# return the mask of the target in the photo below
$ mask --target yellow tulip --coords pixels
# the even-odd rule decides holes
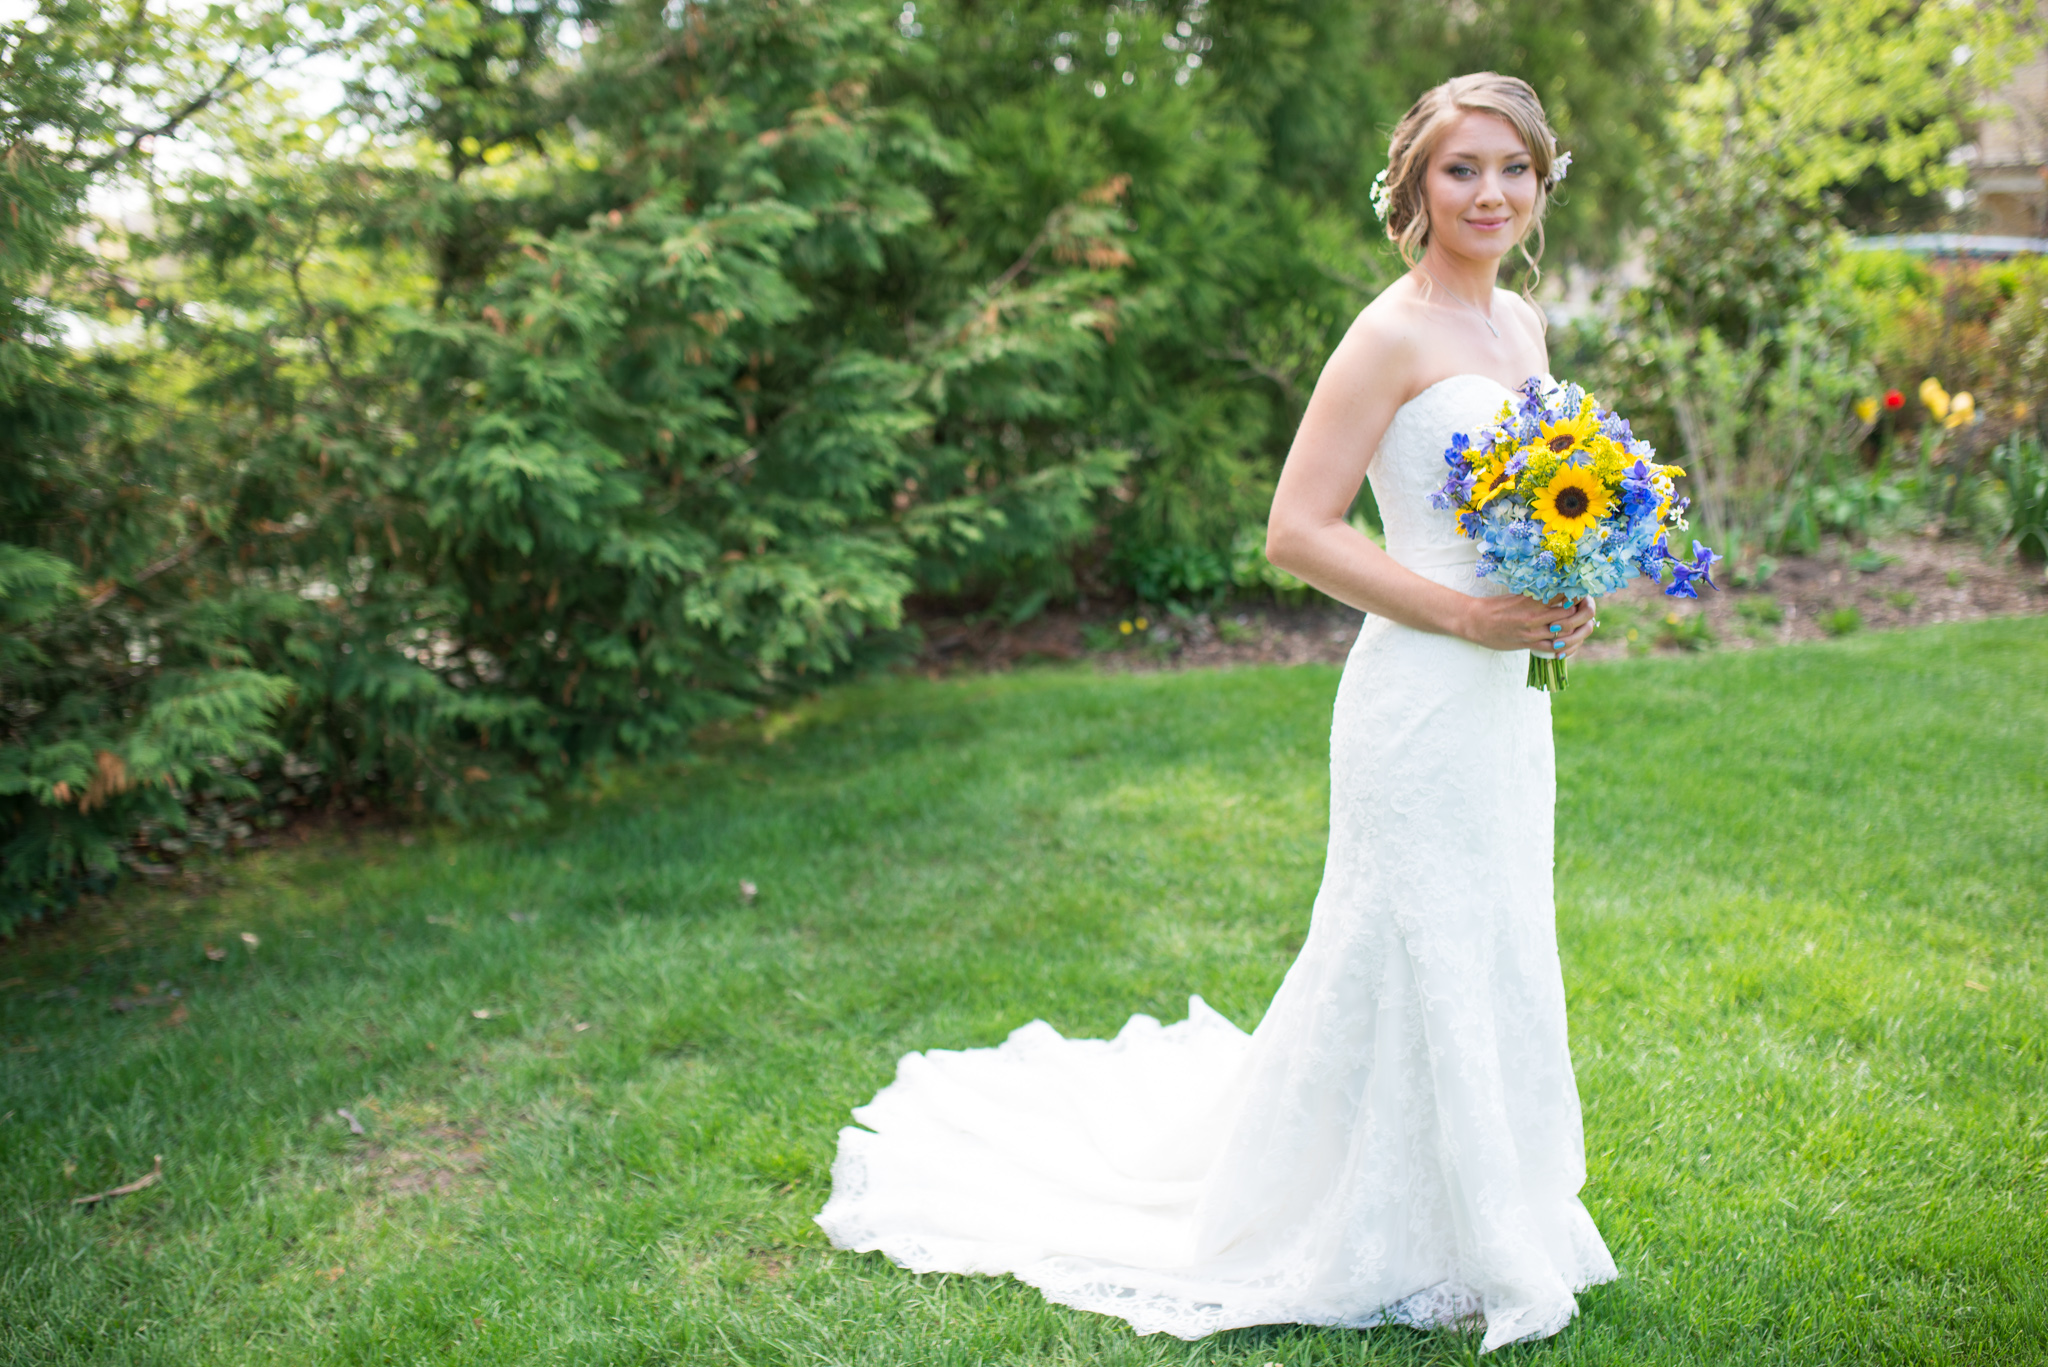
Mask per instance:
[[[1923,404],[1937,419],[1945,419],[1948,415],[1951,401],[1949,395],[1936,378],[1930,376],[1924,380],[1918,391]]]
[[[1950,401],[1948,414],[1943,425],[1950,428],[1971,424],[1977,421],[1973,396],[1967,391],[1960,391]]]
[[[1856,401],[1854,405],[1854,411],[1859,420],[1866,425],[1873,424],[1876,419],[1879,407],[1878,399],[1866,397]]]

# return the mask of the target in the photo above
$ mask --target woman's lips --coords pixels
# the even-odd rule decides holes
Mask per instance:
[[[1470,219],[1466,220],[1469,226],[1482,231],[1491,231],[1506,225],[1510,221],[1506,218],[1493,218],[1491,219]]]

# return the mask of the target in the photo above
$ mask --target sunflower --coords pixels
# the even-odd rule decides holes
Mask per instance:
[[[1541,435],[1538,444],[1560,457],[1568,459],[1573,452],[1587,449],[1600,430],[1596,409],[1591,402],[1582,405],[1577,415],[1563,421],[1540,421]]]
[[[1509,471],[1507,454],[1500,454],[1476,463],[1473,470],[1474,482],[1468,506],[1476,512],[1500,494],[1514,492],[1517,477]]]
[[[1538,491],[1531,504],[1531,511],[1549,531],[1574,538],[1608,513],[1611,500],[1609,492],[1591,470],[1565,465],[1559,467],[1544,488]]]

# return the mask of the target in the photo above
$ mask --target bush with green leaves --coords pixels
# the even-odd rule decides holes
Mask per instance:
[[[1886,530],[1902,502],[1889,467],[1867,468],[1862,451],[1872,430],[1855,406],[1874,391],[1875,371],[1862,349],[1861,321],[1838,299],[1822,291],[1768,329],[1737,345],[1710,325],[1678,329],[1652,300],[1637,297],[1637,313],[1606,331],[1583,324],[1563,339],[1558,368],[1583,379],[1606,401],[1617,406],[1666,459],[1686,469],[1691,519],[1700,537],[1740,563],[1766,551],[1812,551],[1826,532],[1863,536]]]
[[[70,0],[0,23],[0,201],[9,211],[0,249],[0,931],[113,877],[116,850],[146,818],[181,824],[184,798],[249,791],[241,765],[281,748],[274,726],[293,691],[290,678],[265,664],[256,641],[274,622],[303,620],[310,608],[290,591],[245,570],[242,553],[268,534],[237,495],[244,473],[186,449],[180,418],[146,394],[146,363],[129,354],[78,350],[66,338],[89,318],[132,322],[134,309],[155,307],[140,284],[82,241],[86,195],[131,162],[148,137],[166,135],[277,57],[290,38],[316,42],[319,17],[289,35],[260,16],[214,14],[203,42],[186,26],[159,27],[83,0]]]
[[[2002,283],[2010,282],[1995,316],[1986,329],[1995,368],[1993,382],[2007,409],[2033,415],[2048,408],[2048,262],[2036,260],[2012,263],[1999,273]]]
[[[704,719],[819,681],[892,644],[910,588],[1060,561],[1129,457],[1086,429],[1080,382],[1102,368],[1125,213],[1115,182],[1052,205],[1008,270],[932,231],[932,184],[958,181],[962,152],[914,112],[873,103],[875,16],[863,9],[736,4],[673,31],[652,16],[617,15],[614,44],[588,44],[574,70],[547,49],[563,10],[445,25],[404,13],[363,40],[385,80],[354,93],[353,123],[381,131],[361,156],[329,156],[296,122],[228,111],[214,125],[228,168],[159,182],[152,228],[128,241],[127,275],[71,249],[68,303],[138,331],[142,340],[90,358],[46,340],[10,368],[4,576],[10,920],[112,867],[117,845],[146,817],[176,827],[181,800],[247,791],[250,759],[287,755],[349,792],[454,816],[531,811],[536,794],[592,765],[676,743]],[[47,252],[10,258],[10,283],[53,268],[96,170],[88,164],[48,194]],[[9,49],[23,62],[114,22],[83,6]],[[44,174],[14,137],[13,175]],[[47,318],[9,334],[61,334]]]
[[[1660,449],[1685,467],[1701,535],[1737,560],[1767,549],[1811,549],[1824,531],[1881,531],[1903,506],[1901,486],[1880,467],[1884,449],[1855,405],[1883,392],[1877,363],[1891,364],[1878,277],[1925,283],[1929,273],[1911,262],[1843,257],[1844,224],[1875,228],[1921,212],[1964,173],[1947,155],[1961,143],[1974,103],[2003,80],[2018,52],[2009,6],[1896,8],[1879,0],[1804,1],[1762,11],[1737,0],[1707,0],[1670,11],[1669,50],[1679,82],[1668,151],[1649,223],[1646,282],[1630,294],[1612,330],[1585,329],[1568,339],[1563,354]]]
[[[1662,116],[1656,9],[1646,4],[1593,5],[1575,0],[1537,12],[1505,0],[1477,0],[1448,23],[1438,11],[1389,0],[1234,0],[1080,8],[1065,0],[1025,0],[991,24],[985,10],[954,0],[920,2],[878,78],[878,94],[912,103],[968,153],[959,190],[933,194],[937,223],[1002,249],[988,270],[1029,244],[1046,212],[1093,184],[1128,176],[1126,262],[1118,271],[1114,339],[1086,395],[1086,424],[1132,455],[1114,500],[1100,506],[1105,566],[1120,584],[1143,597],[1201,598],[1219,591],[1223,574],[1240,589],[1269,587],[1234,567],[1241,528],[1264,521],[1274,480],[1322,364],[1362,307],[1401,270],[1370,207],[1371,178],[1384,162],[1386,132],[1423,88],[1464,70],[1512,69],[1535,83],[1582,169],[1550,221],[1552,260],[1610,258],[1642,199],[1641,173],[1656,147]],[[1008,611],[1049,582],[1008,569],[1008,579],[961,585]],[[1598,82],[1578,79],[1589,65],[1607,74]]]
[[[1990,469],[2003,486],[2007,513],[2004,531],[2017,554],[2036,563],[2048,561],[2048,452],[2037,430],[2025,430],[2016,432],[1992,452],[1989,459]]]
[[[1392,0],[1228,0],[1086,12],[1049,0],[991,14],[938,0],[914,12],[853,0],[725,0],[676,7],[540,1],[137,11],[96,0],[54,0],[5,28],[0,85],[0,190],[14,215],[0,248],[0,812],[5,824],[0,924],[37,912],[146,851],[209,843],[278,793],[468,817],[523,814],[590,767],[679,745],[697,724],[903,652],[907,594],[1023,618],[1108,565],[1167,600],[1296,586],[1242,555],[1321,359],[1393,268],[1366,201],[1384,129],[1420,88],[1464,68],[1513,66],[1541,87],[1584,168],[1552,224],[1555,252],[1611,256],[1662,116],[1652,6],[1472,4],[1452,25]],[[309,118],[265,79],[313,51],[340,53],[358,74],[339,109]],[[147,191],[152,211],[134,232],[87,221],[88,195]],[[206,153],[152,160],[173,139]]]

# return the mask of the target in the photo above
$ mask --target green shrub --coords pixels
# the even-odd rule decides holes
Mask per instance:
[[[1738,614],[1751,624],[1760,627],[1776,627],[1784,621],[1783,605],[1775,599],[1759,596],[1750,596],[1737,599],[1736,607]]]
[[[906,595],[1026,618],[1118,547],[1153,548],[1116,563],[1147,598],[1201,604],[1234,588],[1300,598],[1308,589],[1243,551],[1323,358],[1397,264],[1372,232],[1369,147],[1417,89],[1464,67],[1512,64],[1551,88],[1590,178],[1552,219],[1556,244],[1599,255],[1619,240],[1654,123],[1652,7],[1571,5],[1535,28],[1495,17],[1455,33],[1397,3],[1080,13],[1047,0],[992,13],[932,0],[911,20],[855,0],[622,7],[251,8],[151,16],[97,0],[62,0],[0,35],[0,385],[0,843],[0,929],[133,861],[244,840],[285,803],[374,803],[456,819],[531,816],[548,795],[613,760],[682,745],[697,724],[902,654]],[[163,158],[147,232],[81,231],[87,195],[141,166],[136,130],[198,117],[218,158]],[[336,111],[312,121],[239,76],[316,45],[367,73]],[[57,343],[78,319],[114,341],[88,352]],[[1563,90],[1593,53],[1612,79]]]
[[[1270,562],[1265,555],[1265,531],[1263,526],[1254,524],[1241,528],[1232,545],[1230,573],[1231,584],[1239,593],[1257,596],[1268,596],[1283,603],[1299,603],[1311,593],[1307,583]]]
[[[2014,434],[1989,455],[1990,467],[2003,484],[2008,508],[2006,531],[2017,554],[2037,562],[2048,560],[2048,454],[2037,432],[2025,431]]]
[[[1100,653],[1120,648],[1128,638],[1114,627],[1088,623],[1081,627],[1084,649],[1092,653]]]
[[[1855,607],[1843,607],[1824,614],[1819,621],[1824,632],[1831,636],[1844,636],[1860,630],[1864,623],[1861,614]]]
[[[241,571],[241,556],[259,542],[282,540],[266,531],[260,475],[200,460],[196,478],[184,477],[184,434],[138,390],[138,367],[124,354],[79,355],[62,343],[73,315],[127,321],[154,302],[81,246],[85,195],[135,149],[126,121],[150,111],[108,87],[122,69],[148,67],[169,128],[205,104],[222,74],[213,60],[152,23],[102,25],[94,7],[72,3],[0,26],[0,195],[9,212],[0,258],[0,934],[113,879],[123,845],[145,819],[182,827],[187,802],[250,792],[241,765],[282,748],[273,728],[295,685],[250,643],[274,620],[303,622],[312,609],[300,596]],[[225,13],[212,20],[212,38],[245,42],[251,61],[282,42]]]
[[[1241,616],[1236,618],[1228,617],[1218,617],[1214,624],[1218,638],[1225,644],[1234,645],[1254,643],[1259,637],[1259,632],[1249,621]]]
[[[1216,599],[1232,581],[1221,557],[1206,548],[1180,545],[1141,548],[1130,555],[1125,566],[1127,580],[1141,602],[1163,605],[1171,603],[1207,603]]]
[[[1778,561],[1772,556],[1762,555],[1739,566],[1729,573],[1728,579],[1731,586],[1739,588],[1759,589],[1766,585],[1779,568]]]
[[[1993,407],[1993,417],[2005,416],[1996,409],[2026,413],[2039,410],[2048,402],[2048,262],[2038,260],[2011,264],[2011,293],[1987,331],[1995,365],[1993,378],[2001,404]]]
[[[1810,554],[1818,550],[1823,534],[1842,533],[1859,542],[1891,530],[1912,514],[1911,490],[1882,467],[1866,471],[1844,468],[1846,462],[1824,461],[1811,471],[1797,472],[1789,479],[1764,519],[1766,543],[1777,549]]]
[[[532,812],[536,795],[606,761],[680,743],[698,723],[901,649],[894,632],[910,589],[1044,577],[1095,524],[1097,497],[1122,475],[1129,455],[1086,430],[1126,219],[1117,184],[1034,205],[1037,234],[1017,271],[926,232],[935,198],[962,183],[960,152],[914,114],[869,99],[877,37],[864,11],[833,7],[792,26],[772,5],[735,4],[685,48],[626,14],[572,71],[550,64],[555,8],[372,52],[401,98],[357,113],[387,140],[355,158],[314,158],[298,121],[234,127],[242,174],[190,173],[158,202],[153,234],[128,242],[131,259],[185,262],[145,295],[65,245],[98,162],[0,158],[0,192],[31,207],[29,247],[7,253],[0,310],[38,310],[37,271],[56,276],[60,302],[137,327],[141,341],[124,353],[73,356],[49,319],[2,317],[0,559],[5,923],[114,868],[115,849],[146,820],[176,832],[189,806],[254,798],[251,762],[312,766],[327,790],[459,818]],[[22,118],[105,120],[66,83],[105,54],[100,15],[83,5],[8,52],[71,62]],[[435,149],[415,163],[390,141]],[[573,111],[590,136],[568,142]]]
[[[2002,380],[1996,321],[2036,269],[2023,261],[1980,265],[1947,262],[1938,272],[1923,259],[1892,252],[1847,252],[1830,279],[1863,322],[1866,345],[1882,386],[1899,389],[1910,400],[1902,410],[1881,419],[1887,433],[1908,434],[1927,425],[1932,417],[1916,397],[1919,384],[1928,376],[1938,377],[1950,391],[1971,391],[1985,413],[1991,411],[2008,388]]]
[[[1686,612],[1669,611],[1661,618],[1657,628],[1656,643],[1694,652],[1711,649],[1718,644],[1718,640],[1705,613],[1700,611]]]

